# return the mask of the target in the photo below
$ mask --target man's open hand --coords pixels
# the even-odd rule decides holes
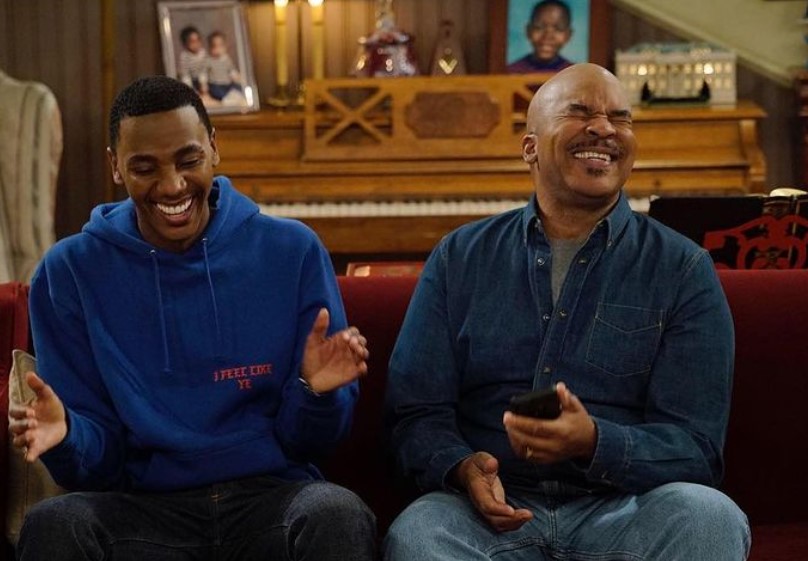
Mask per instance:
[[[366,338],[360,334],[357,328],[349,327],[327,338],[327,333],[330,320],[328,310],[323,308],[319,312],[306,342],[301,369],[301,374],[314,392],[323,393],[331,391],[347,384],[367,373],[367,359],[369,355]]]
[[[460,462],[455,472],[456,483],[467,491],[471,501],[479,512],[497,532],[502,532],[516,530],[533,517],[532,512],[526,509],[515,509],[506,502],[504,489],[498,475],[498,460],[493,456],[485,452],[478,452]]]
[[[26,460],[30,463],[34,462],[44,453],[63,441],[67,433],[66,414],[63,404],[51,387],[47,384],[33,372],[28,372],[25,377],[25,381],[37,396],[29,406],[14,405],[9,409],[9,429],[13,437],[13,446],[22,449]]]

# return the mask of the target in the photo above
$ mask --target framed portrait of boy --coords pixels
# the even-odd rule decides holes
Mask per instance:
[[[210,113],[230,113],[255,111],[260,105],[252,64],[251,52],[245,17],[241,4],[235,0],[217,1],[167,1],[157,3],[165,73],[169,76],[184,82],[196,90]]]
[[[489,0],[491,27],[489,49],[489,72],[494,73],[512,73],[555,72],[575,63],[590,61],[607,67],[610,48],[610,9],[607,0]]]

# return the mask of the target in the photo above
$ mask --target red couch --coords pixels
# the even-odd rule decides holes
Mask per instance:
[[[731,306],[736,326],[736,367],[732,409],[726,451],[726,475],[724,489],[746,511],[753,526],[752,561],[795,561],[808,558],[808,480],[803,471],[808,462],[808,279],[808,270],[786,271],[720,271],[720,277]],[[368,337],[371,351],[369,374],[362,382],[362,392],[357,408],[353,432],[324,469],[327,477],[358,492],[377,514],[381,533],[413,496],[413,491],[396,478],[386,449],[382,411],[388,359],[417,278],[413,277],[343,277],[339,279],[349,319]],[[0,288],[0,391],[1,406],[5,412],[8,357],[12,338],[17,338],[16,345],[27,346],[27,328],[23,325],[25,291],[20,287],[6,285]],[[4,430],[0,459],[5,462],[6,434]],[[5,511],[5,502],[0,503],[0,517]]]
[[[795,561],[808,559],[808,476],[804,473],[808,462],[808,270],[780,271],[719,271],[720,277],[731,307],[736,327],[736,359],[732,409],[726,448],[726,471],[724,489],[746,512],[753,527],[752,561]],[[342,277],[340,283],[348,317],[368,338],[371,353],[368,376],[363,381],[352,435],[324,470],[329,478],[357,491],[377,514],[382,532],[411,497],[412,491],[395,479],[385,444],[382,417],[384,387],[389,356],[417,279],[413,277]]]

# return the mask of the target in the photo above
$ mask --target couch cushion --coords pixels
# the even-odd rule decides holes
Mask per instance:
[[[774,525],[758,525],[752,527],[752,549],[748,561],[797,561],[808,557],[808,522],[803,523]]]
[[[720,271],[719,275],[731,308],[736,330],[736,351],[733,395],[725,454],[726,466],[724,489],[745,511],[753,524],[780,522],[807,522],[808,480],[805,476],[805,467],[808,463],[808,375],[808,270],[757,270],[753,271]]]
[[[406,277],[339,277],[339,282],[349,324],[357,327],[367,336],[370,353],[368,375],[360,381],[360,395],[355,412],[351,435],[322,468],[327,478],[356,492],[377,515],[379,533],[383,535],[394,518],[414,496],[412,490],[395,479],[392,459],[388,456],[383,421],[384,399],[388,361],[418,277]]]

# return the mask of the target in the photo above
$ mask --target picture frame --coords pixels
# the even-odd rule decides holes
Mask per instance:
[[[165,74],[188,84],[199,93],[208,112],[212,114],[249,112],[259,110],[260,104],[254,73],[245,16],[241,3],[236,0],[214,1],[158,1],[158,15]]]
[[[489,74],[506,74],[508,64],[529,51],[530,45],[526,37],[525,28],[531,9],[540,0],[488,0],[490,28],[489,41]],[[568,58],[573,62],[592,62],[609,68],[611,53],[611,8],[609,0],[565,0],[571,8],[573,34],[568,44],[573,50],[574,55]],[[523,42],[521,51],[513,46],[515,41]],[[587,53],[587,58],[579,61],[580,53]],[[560,52],[566,56],[566,48]]]

